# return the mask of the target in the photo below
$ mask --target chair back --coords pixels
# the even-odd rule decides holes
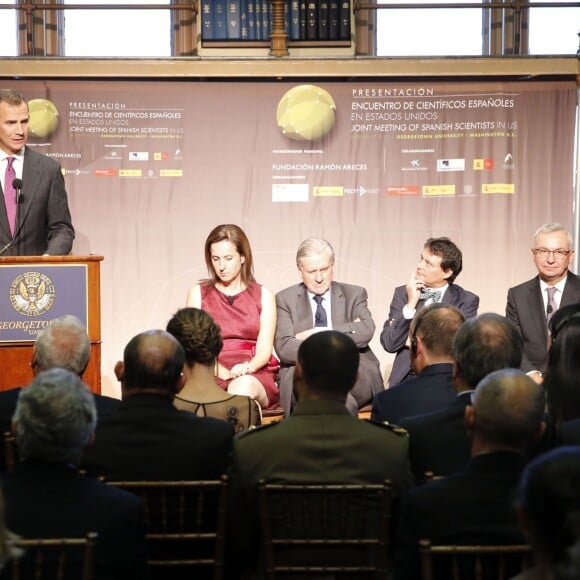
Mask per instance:
[[[116,481],[106,483],[142,496],[145,505],[146,533],[148,552],[148,563],[152,578],[186,577],[207,578],[221,580],[224,574],[226,513],[228,497],[229,483],[227,476],[222,476],[221,480],[211,481]]]
[[[419,547],[421,562],[422,580],[506,580],[518,574],[531,566],[532,560],[531,548],[527,545],[432,545],[428,539],[422,539],[419,543]]]
[[[1,580],[95,580],[95,549],[98,537],[96,533],[90,532],[83,538],[27,539],[16,540],[15,545],[22,550],[23,554],[9,561],[0,576]]]
[[[312,575],[342,575],[349,578],[386,578],[388,537],[391,500],[391,488],[388,480],[382,484],[317,485],[271,484],[260,481],[259,485],[260,515],[264,573],[267,579],[284,578],[301,578]]]

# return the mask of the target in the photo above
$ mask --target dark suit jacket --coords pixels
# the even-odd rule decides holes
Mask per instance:
[[[354,340],[360,351],[359,379],[350,392],[360,407],[371,401],[374,394],[383,390],[384,386],[380,370],[379,362],[369,346],[375,330],[375,325],[367,305],[367,293],[364,288],[348,284],[332,282],[331,289],[331,317],[333,330],[346,333]],[[283,290],[276,295],[277,311],[277,323],[274,346],[281,363],[279,384],[281,405],[288,413],[291,407],[292,393],[292,381],[299,347],[302,341],[295,338],[296,333],[313,328],[312,310],[305,285],[301,283]]]
[[[426,471],[431,471],[437,476],[450,474],[462,468],[469,459],[471,445],[464,424],[465,407],[470,404],[471,390],[459,395],[444,409],[430,413],[402,419],[399,424],[409,432],[409,452],[412,470],[417,481],[422,481]]]
[[[2,477],[2,486],[5,503],[6,523],[9,529],[25,538],[83,537],[90,531],[98,532],[97,554],[96,559],[98,580],[141,580],[147,577],[145,550],[145,535],[142,500],[132,494],[111,487],[94,479],[82,476],[74,469],[68,466],[34,461],[24,461]]]
[[[400,286],[395,289],[389,312],[389,316],[384,325],[380,338],[381,344],[387,352],[396,353],[389,381],[391,387],[405,380],[411,370],[409,349],[405,346],[408,336],[411,323],[411,319],[405,319],[403,315],[403,308],[407,302],[407,296],[405,286]],[[479,297],[455,284],[450,284],[447,289],[442,299],[443,304],[454,306],[462,312],[466,319],[476,317],[479,304]],[[416,311],[420,310],[424,305],[424,301],[419,301]]]
[[[456,392],[453,384],[452,373],[453,365],[449,363],[438,363],[425,367],[417,377],[410,379],[403,384],[391,387],[374,396],[371,418],[373,421],[399,423],[402,418],[440,410],[456,399]]]
[[[24,154],[24,160],[22,180],[23,184],[19,202],[16,229],[14,239],[11,234],[4,203],[0,204],[0,251],[6,247],[2,255],[41,255],[46,253],[52,255],[67,255],[71,252],[74,235],[63,176],[59,164],[50,158],[26,146]]]
[[[234,428],[227,421],[197,416],[192,413],[176,409],[168,397],[150,394],[135,394],[125,398],[118,410],[98,423],[95,435],[95,443],[86,451],[81,466],[91,474],[104,476],[109,480],[189,480],[218,479],[226,470],[228,457],[231,451]]]
[[[0,438],[7,432],[12,431],[12,419],[16,406],[21,388],[15,388],[4,391],[0,391]],[[97,394],[93,394],[96,406],[98,420],[100,421],[113,412],[120,406],[121,401],[118,399]],[[4,445],[0,444],[0,471],[4,471],[5,461],[5,452]]]
[[[329,401],[304,401],[298,403],[290,417],[280,422],[264,426],[240,435],[235,441],[230,474],[231,478],[232,518],[234,524],[236,548],[235,553],[241,557],[255,558],[257,548],[258,505],[257,484],[262,479],[270,482],[340,484],[382,483],[386,478],[391,480],[395,495],[399,495],[412,484],[408,461],[408,439],[406,433],[381,424],[377,424],[352,417],[341,403]]]
[[[431,539],[434,544],[476,544],[525,543],[519,528],[513,504],[513,495],[524,465],[524,459],[516,452],[503,451],[474,456],[461,471],[442,479],[427,483],[408,492],[402,502],[399,532],[396,536],[395,557],[395,580],[415,580],[420,577],[418,540],[424,538]]]
[[[544,372],[547,364],[547,346],[548,334],[544,304],[540,286],[539,275],[532,279],[508,290],[506,310],[506,317],[517,326],[523,338],[524,344],[524,354],[520,368],[527,373],[533,370]],[[559,307],[580,302],[580,278],[569,271]]]

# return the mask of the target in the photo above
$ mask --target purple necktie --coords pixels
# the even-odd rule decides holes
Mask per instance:
[[[555,294],[558,288],[554,287],[548,287],[546,290],[548,294],[548,301],[546,313],[547,323],[549,328],[550,319],[558,308],[557,304],[555,300]]]
[[[13,182],[16,177],[15,171],[13,167],[14,157],[7,157],[7,165],[5,173],[4,186],[4,195],[7,215],[12,235],[14,235],[16,223],[16,215],[17,211],[16,198],[16,191],[13,185]]]

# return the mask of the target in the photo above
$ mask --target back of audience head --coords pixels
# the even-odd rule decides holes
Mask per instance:
[[[416,356],[418,338],[430,355],[434,357],[452,359],[453,355],[453,338],[460,327],[465,321],[464,315],[455,307],[439,303],[434,303],[420,310],[412,321],[410,328],[411,347],[412,359]]]
[[[550,322],[552,342],[549,352],[547,369],[545,373],[543,384],[546,393],[548,413],[558,422],[576,419],[580,419],[580,385],[578,379],[580,375],[580,304],[575,304],[562,307],[556,311]]]
[[[525,467],[520,480],[516,502],[521,527],[534,551],[536,563],[556,567],[554,578],[578,578],[578,548],[580,537],[580,447],[560,447],[537,457]],[[576,572],[568,570],[574,564],[576,568]]]
[[[65,369],[57,368],[37,374],[29,387],[23,389],[20,393],[13,419],[20,460],[37,460],[48,462],[78,465],[83,449],[91,442],[96,424],[96,409],[93,395],[77,375]]]
[[[472,396],[472,406],[466,409],[466,422],[481,451],[511,450],[523,453],[529,444],[539,439],[545,427],[543,422],[544,404],[543,389],[522,371],[518,369],[506,368],[489,374],[479,382]]]
[[[90,353],[90,341],[85,327],[77,317],[72,315],[65,315],[53,320],[51,324],[40,332],[34,344],[31,366],[35,374],[44,371],[54,368],[64,368],[80,376],[88,365]]]
[[[185,352],[186,364],[191,367],[195,364],[207,366],[213,366],[223,346],[223,341],[221,337],[220,328],[209,314],[203,310],[191,307],[179,309],[168,323],[167,330],[181,345]]]
[[[312,335],[302,342],[299,348],[294,379],[295,388],[299,401],[306,398],[319,399],[330,399],[345,402],[347,394],[356,382],[360,357],[358,349],[352,339],[343,333],[335,331],[323,331]]]
[[[185,360],[185,353],[178,341],[168,332],[160,330],[150,330],[137,335],[125,346],[123,362],[119,361],[115,367],[115,372],[118,379],[122,384],[123,395],[147,392],[167,395],[173,397],[183,386],[183,367]]]
[[[456,368],[455,373],[463,389],[472,389],[488,374],[496,370],[507,368],[516,368],[520,366],[523,354],[523,340],[516,327],[504,317],[493,313],[485,313],[468,320],[460,327],[453,340],[453,351]]]

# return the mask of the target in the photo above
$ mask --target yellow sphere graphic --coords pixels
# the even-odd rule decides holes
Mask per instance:
[[[277,123],[283,134],[290,139],[301,141],[314,141],[328,134],[334,126],[336,106],[332,97],[326,90],[314,85],[299,85],[286,92],[279,102],[276,113]]]
[[[33,99],[28,102],[30,118],[29,125],[30,134],[36,137],[46,138],[52,135],[59,126],[59,114],[55,105],[47,99]]]

